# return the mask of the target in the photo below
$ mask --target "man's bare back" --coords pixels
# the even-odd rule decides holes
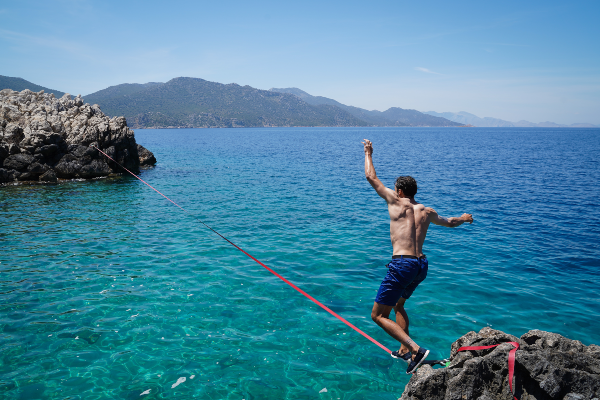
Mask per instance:
[[[430,223],[448,227],[456,227],[465,222],[473,223],[472,215],[464,214],[460,217],[446,218],[439,216],[434,209],[425,206],[414,200],[414,196],[408,196],[400,189],[395,191],[384,186],[382,182],[377,178],[372,160],[372,143],[364,138],[365,158],[365,172],[367,179],[379,195],[387,202],[390,219],[390,235],[393,248],[393,255],[410,255],[418,257],[423,257],[422,248]]]
[[[387,202],[390,219],[390,233],[393,249],[392,261],[388,266],[388,272],[378,292],[371,315],[372,319],[390,335],[403,344],[399,351],[392,352],[392,356],[410,361],[407,373],[412,374],[428,355],[430,351],[420,347],[408,336],[409,321],[404,305],[415,289],[427,277],[428,262],[423,253],[423,245],[430,223],[448,227],[456,227],[466,222],[473,223],[472,215],[464,214],[460,217],[446,218],[439,216],[432,208],[426,207],[413,199],[417,191],[417,182],[411,176],[401,176],[395,182],[395,191],[388,188],[377,178],[372,159],[373,148],[370,140],[364,139],[365,163],[365,176],[375,191]],[[389,320],[389,314],[393,308],[396,314],[396,322]]]

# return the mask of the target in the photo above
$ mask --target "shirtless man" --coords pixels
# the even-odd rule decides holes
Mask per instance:
[[[417,182],[411,176],[400,176],[395,183],[395,191],[385,187],[376,175],[372,159],[373,148],[370,140],[364,139],[365,163],[365,176],[379,196],[387,202],[390,219],[390,233],[393,250],[392,260],[388,265],[388,272],[378,291],[371,315],[372,319],[391,336],[401,343],[400,350],[392,352],[392,357],[410,361],[406,374],[413,374],[429,353],[429,350],[419,346],[409,336],[409,318],[403,306],[415,289],[426,277],[428,269],[428,262],[421,249],[430,223],[447,227],[456,227],[466,222],[473,223],[472,214],[464,214],[460,217],[445,218],[438,215],[436,211],[415,201],[414,197],[417,192]],[[396,323],[388,318],[392,308],[396,315]]]

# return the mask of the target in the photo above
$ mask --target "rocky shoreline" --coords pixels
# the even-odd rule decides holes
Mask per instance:
[[[558,334],[536,330],[529,331],[520,338],[487,327],[478,332],[469,332],[451,345],[451,363],[448,367],[435,369],[428,365],[422,365],[411,378],[400,400],[514,400],[508,382],[508,353],[515,347],[507,342],[515,342],[520,345],[515,357],[513,386],[515,398],[521,400],[539,400],[543,399],[564,400],[600,400],[600,346],[594,345],[585,346],[580,341],[568,339]],[[489,346],[501,343],[501,345],[490,349],[457,351],[462,346]]]
[[[97,105],[86,104],[80,96],[73,98],[68,93],[58,99],[52,94],[27,90],[19,92],[8,89],[0,90],[0,184],[32,182],[56,182],[60,180],[79,179],[89,179],[122,174],[122,169],[115,163],[108,159],[91,146],[99,148],[124,167],[136,173],[141,168],[153,166],[157,161],[153,154],[135,141],[134,132],[128,128],[124,117],[108,118]]]

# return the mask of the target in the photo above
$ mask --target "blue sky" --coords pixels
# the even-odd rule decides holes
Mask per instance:
[[[482,117],[488,116],[510,120],[549,121],[560,123],[588,122],[600,125],[600,1],[514,1],[492,2],[470,1],[457,2],[439,1],[253,1],[34,1],[0,2],[0,75],[16,76],[50,88],[83,95],[120,83],[164,82],[179,76],[196,77],[223,83],[235,83],[266,89],[273,87],[297,87],[311,94],[333,98],[343,103],[370,109],[384,110],[393,106],[428,111],[467,111]]]

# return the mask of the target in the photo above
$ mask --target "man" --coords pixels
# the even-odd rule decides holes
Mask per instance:
[[[473,223],[472,214],[464,214],[460,217],[446,218],[439,216],[434,210],[415,201],[414,197],[417,192],[417,182],[411,176],[400,176],[395,183],[395,191],[385,187],[376,175],[372,159],[373,148],[370,140],[364,139],[365,163],[365,176],[379,196],[387,202],[390,219],[390,233],[393,250],[392,260],[388,265],[388,272],[377,293],[371,316],[373,320],[391,336],[401,343],[400,350],[392,352],[392,357],[410,361],[406,374],[413,374],[429,354],[429,350],[419,346],[409,336],[409,318],[403,306],[415,289],[427,276],[428,262],[421,249],[430,223],[448,227],[456,227],[466,222]],[[396,323],[388,318],[392,308],[396,315]]]

